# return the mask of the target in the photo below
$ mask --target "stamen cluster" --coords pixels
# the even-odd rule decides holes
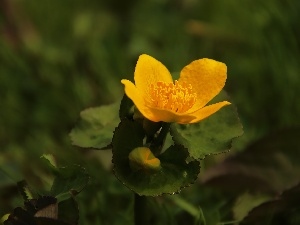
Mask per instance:
[[[194,105],[196,101],[197,94],[193,92],[191,84],[180,83],[175,79],[175,84],[171,83],[159,82],[150,85],[150,102],[152,106],[157,108],[170,110],[179,113],[183,113],[190,109]]]

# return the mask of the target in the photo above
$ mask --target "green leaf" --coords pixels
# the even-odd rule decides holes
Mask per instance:
[[[86,109],[80,113],[80,119],[76,125],[72,130],[70,134],[71,140],[72,140],[72,144],[81,147],[85,148],[106,149],[110,146],[113,132],[115,128],[119,122],[119,114],[118,116],[120,102],[116,102],[116,103],[109,105]]]
[[[119,112],[119,118],[122,119],[128,118],[132,116],[133,114],[133,105],[134,107],[133,101],[129,98],[128,97],[125,93],[121,101]]]
[[[300,181],[300,163],[299,165],[300,153],[299,141],[300,133],[300,128],[294,128],[292,129],[285,129],[269,135],[260,139],[242,151],[233,156],[228,158],[216,166],[211,168],[204,173],[202,177],[203,182],[235,193],[247,190],[264,192],[269,193],[278,193],[292,186]]]
[[[50,193],[50,195],[55,196],[60,200],[65,199],[71,196],[78,194],[87,184],[89,180],[89,176],[85,169],[83,167],[76,165],[72,165],[74,166],[62,167],[64,168],[59,168],[58,173],[55,179],[54,180]]]
[[[41,158],[50,170],[57,171],[57,166],[56,161],[53,155],[49,154],[44,154],[39,158]]]
[[[57,166],[56,161],[53,155],[51,154],[43,154],[41,157],[41,159],[43,159],[47,161],[49,161],[47,162],[51,165],[49,166],[56,168]]]
[[[2,217],[0,220],[0,224],[3,224],[4,222],[5,221],[9,218],[10,214],[6,214],[3,216]]]
[[[188,149],[190,156],[196,159],[202,159],[211,154],[216,154],[221,153],[227,151],[231,148],[232,139],[242,135],[243,133],[243,129],[238,117],[235,106],[234,105],[226,106],[213,115],[198,123],[194,124],[175,124],[175,123],[171,125],[171,134],[175,143],[181,144]],[[227,100],[227,98],[224,92],[222,92],[209,104],[220,101]]]
[[[17,184],[18,190],[22,197],[23,197],[24,201],[31,199],[35,198],[34,197],[34,194],[30,188],[29,189],[28,183],[24,180],[17,182]]]
[[[127,120],[123,120],[115,131],[113,139],[113,156],[114,170],[115,174],[120,181],[130,189],[140,195],[155,196],[167,193],[172,193],[179,192],[181,188],[188,186],[195,181],[200,170],[199,163],[198,161],[191,161],[187,163],[188,151],[182,146],[176,145],[170,146],[167,150],[157,157],[161,163],[161,169],[156,171],[141,170],[133,171],[130,166],[128,157],[130,152],[134,149],[143,145],[144,132],[140,124]]]

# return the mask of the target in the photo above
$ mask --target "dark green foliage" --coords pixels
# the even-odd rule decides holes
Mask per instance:
[[[50,193],[43,196],[37,194],[36,191],[34,196],[29,190],[30,188],[26,181],[19,182],[18,185],[20,193],[23,197],[24,201],[24,208],[18,207],[14,209],[14,210],[4,222],[4,225],[17,225],[21,224],[42,225],[54,224],[63,225],[78,225],[79,213],[77,202],[74,198],[86,185],[88,181],[88,177],[85,171],[77,166],[72,167],[62,168],[58,168]],[[60,197],[64,195],[64,199]]]
[[[138,123],[125,120],[123,120],[115,131],[113,141],[113,156],[114,170],[115,174],[122,183],[135,192],[140,195],[155,196],[165,193],[172,193],[179,192],[181,188],[186,186],[195,181],[200,170],[199,163],[196,161],[186,162],[188,155],[187,151],[184,147],[179,145],[171,146],[163,153],[156,157],[160,159],[161,165],[161,169],[155,171],[141,170],[135,171],[130,168],[128,156],[131,151],[137,147],[143,146],[143,129]]]
[[[265,224],[280,225],[280,224],[293,225],[299,224],[300,220],[299,213],[300,209],[299,205],[300,197],[300,186],[299,184],[287,190],[282,193],[275,199],[264,203],[256,207],[250,211],[241,224],[244,225],[261,225]]]
[[[287,188],[291,187],[300,181],[300,167],[299,163],[300,153],[300,147],[297,139],[300,135],[300,128],[296,129],[287,129],[268,136],[254,143],[241,152],[233,156],[228,158],[223,162],[211,169],[207,171],[203,177],[204,181],[234,192],[247,190],[268,192],[273,193],[279,193]]]
[[[280,131],[263,138],[252,144],[243,151],[231,157],[229,157],[223,162],[208,170],[201,179],[206,185],[213,186],[224,191],[228,194],[232,196],[245,198],[245,193],[250,193],[245,205],[240,205],[240,210],[246,210],[247,213],[239,219],[244,219],[241,224],[295,224],[299,222],[298,212],[300,173],[299,161],[300,155],[300,147],[297,139],[300,134],[300,128],[293,128]],[[234,208],[236,217],[240,217],[237,212],[238,203]]]
[[[60,168],[58,168],[58,171],[56,176],[53,182],[50,192],[50,194],[59,198],[59,196],[69,195],[74,196],[81,192],[83,189],[87,184],[89,180],[89,176],[84,168],[81,167],[77,165],[73,165],[75,166],[71,166]]]
[[[112,103],[123,96],[122,78],[132,79],[135,64],[139,54],[147,53],[164,62],[171,72],[178,72],[184,65],[198,58],[209,57],[226,63],[228,67],[228,79],[225,87],[237,107],[245,131],[244,135],[233,143],[231,153],[225,154],[221,160],[229,155],[247,150],[243,158],[235,157],[234,167],[241,161],[241,168],[248,170],[253,164],[257,170],[251,178],[239,169],[234,170],[239,176],[227,174],[226,180],[218,183],[217,190],[206,184],[195,184],[178,195],[194,206],[195,212],[202,210],[204,217],[188,214],[188,208],[168,200],[165,196],[153,199],[152,224],[183,224],[204,223],[212,225],[235,221],[233,209],[239,196],[253,190],[265,192],[283,190],[289,192],[297,180],[298,170],[298,136],[293,134],[290,139],[285,139],[279,148],[266,154],[262,148],[257,151],[246,147],[256,140],[282,128],[300,127],[300,106],[298,102],[300,62],[299,0],[276,1],[272,0],[216,1],[171,0],[159,1],[150,0],[121,2],[117,1],[81,0],[28,0],[24,1],[2,0],[0,5],[0,217],[23,205],[22,197],[18,194],[17,183],[25,178],[30,186],[40,190],[50,190],[53,177],[51,170],[39,157],[46,153],[51,153],[60,165],[80,164],[90,173],[92,182],[76,197],[79,206],[80,224],[88,225],[109,224],[132,224],[133,194],[112,176],[110,163],[111,157],[107,151],[88,152],[72,148],[68,135],[83,109]],[[275,205],[273,198],[287,199],[281,192],[271,196],[270,202],[258,207],[244,224],[262,221],[266,224],[299,224],[298,209],[290,200],[284,200],[284,207],[275,210],[275,215],[269,214],[269,209]],[[207,156],[202,165],[200,176],[211,177],[210,171],[219,171],[219,157]],[[274,216],[275,220],[263,221],[257,211],[265,215]],[[270,139],[270,143],[286,136],[284,132]],[[222,192],[231,188],[239,189],[233,195]],[[265,177],[267,168],[273,171],[270,177]],[[291,192],[291,198],[297,199],[298,192]],[[295,147],[288,148],[291,141]],[[245,204],[249,206],[254,205],[250,202]],[[250,196],[258,194],[250,192]],[[250,154],[252,150],[257,154]]]
[[[132,118],[133,114],[133,107],[134,105],[131,99],[128,98],[126,94],[124,94],[120,104],[119,115],[120,119],[123,119],[128,118],[126,119]]]

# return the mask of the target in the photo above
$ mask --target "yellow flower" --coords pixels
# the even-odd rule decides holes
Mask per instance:
[[[225,84],[227,76],[227,68],[225,64],[211,59],[200,59],[192,62],[183,68],[180,74],[180,78],[174,82],[170,73],[166,67],[160,62],[150,56],[144,54],[140,56],[136,65],[134,76],[135,84],[128,80],[124,79],[121,81],[125,86],[125,93],[134,103],[138,110],[148,119],[155,122],[163,121],[166,122],[174,122],[182,124],[196,123],[202,120],[216,112],[224,106],[231,104],[226,101],[206,106],[207,103],[221,91]]]

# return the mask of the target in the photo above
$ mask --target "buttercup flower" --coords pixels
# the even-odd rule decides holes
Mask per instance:
[[[221,91],[225,84],[227,76],[227,68],[225,64],[211,59],[200,59],[192,62],[183,68],[180,74],[180,78],[174,82],[170,73],[166,67],[160,62],[150,56],[144,54],[139,57],[135,70],[134,77],[135,84],[128,80],[124,79],[120,81],[125,85],[125,93],[134,103],[143,116],[152,121],[157,122],[161,121],[166,122],[174,122],[182,124],[196,123],[202,120],[216,112],[224,106],[231,104],[226,101],[206,106],[207,103]]]

